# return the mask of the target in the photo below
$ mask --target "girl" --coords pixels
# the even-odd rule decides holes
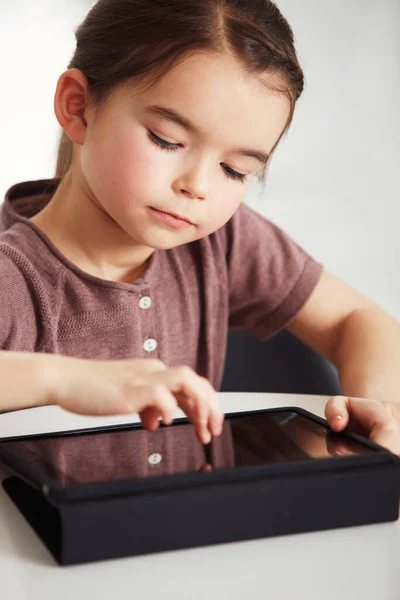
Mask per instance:
[[[67,70],[59,77],[54,100],[55,114],[63,130],[55,179],[18,183],[8,191],[1,211],[0,258],[0,374],[2,385],[0,411],[52,403],[82,414],[139,413],[145,429],[156,431],[161,418],[171,424],[177,404],[186,412],[203,444],[222,432],[223,415],[215,395],[222,378],[228,327],[239,329],[265,340],[284,328],[337,365],[346,397],[331,398],[325,410],[331,427],[338,431],[349,425],[395,452],[400,453],[400,332],[397,323],[379,307],[330,274],[274,224],[241,203],[252,177],[263,181],[272,154],[292,122],[295,105],[303,90],[303,75],[296,56],[291,28],[270,0],[98,0],[76,32],[77,48]]]

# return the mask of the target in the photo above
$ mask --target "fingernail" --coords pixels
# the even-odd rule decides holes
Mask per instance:
[[[341,415],[336,415],[336,417],[335,418],[339,420],[342,420],[343,418],[343,416]]]
[[[211,434],[208,431],[203,434],[203,443],[206,444],[210,443],[212,438]]]
[[[214,424],[212,426],[212,435],[217,436],[219,436],[220,435],[222,431],[222,427],[220,425]]]

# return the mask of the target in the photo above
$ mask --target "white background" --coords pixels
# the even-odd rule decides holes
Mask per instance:
[[[400,121],[400,1],[394,0],[279,0],[278,4],[294,29],[300,60],[306,75],[306,90],[299,102],[292,127],[273,159],[265,193],[261,195],[257,184],[251,186],[246,201],[285,230],[329,270],[377,302],[400,320],[400,279],[396,262],[400,257],[399,207]],[[9,186],[20,181],[52,177],[55,166],[59,128],[53,110],[53,98],[57,80],[69,62],[75,47],[74,31],[92,4],[86,0],[0,0],[0,130],[1,140],[0,199]]]

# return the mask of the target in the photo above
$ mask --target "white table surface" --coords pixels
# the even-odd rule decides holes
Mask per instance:
[[[18,511],[1,486],[0,494],[0,600],[74,600],[82,598],[93,599],[157,598],[179,600],[205,599],[254,600],[260,598],[271,600],[289,599],[326,600],[400,600],[400,522],[278,537],[105,561],[70,567],[59,567],[49,552]],[[68,413],[56,407],[44,407],[0,415],[0,438],[12,435],[66,430],[136,420],[131,416],[107,418],[101,417],[84,417]],[[219,396],[225,412],[282,406],[300,406],[323,417],[326,398],[321,396],[265,394],[241,394],[224,393]],[[0,471],[0,479],[4,478],[6,472]]]

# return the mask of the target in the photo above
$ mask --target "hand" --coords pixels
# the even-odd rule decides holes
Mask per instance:
[[[333,431],[339,432],[348,427],[350,431],[360,434],[374,442],[386,448],[395,454],[400,455],[400,405],[394,402],[373,400],[367,399],[337,396],[329,400],[325,408],[325,414],[329,424]]]
[[[188,366],[169,368],[161,361],[148,359],[116,360],[89,360],[60,356],[52,383],[49,403],[57,404],[68,411],[86,415],[107,415],[139,413],[143,426],[152,432],[159,428],[159,416],[167,424],[172,423],[176,409],[179,406],[195,426],[198,438],[204,444],[209,443],[212,435],[219,435],[222,431],[224,415],[219,405],[216,392],[208,380],[198,375]]]

